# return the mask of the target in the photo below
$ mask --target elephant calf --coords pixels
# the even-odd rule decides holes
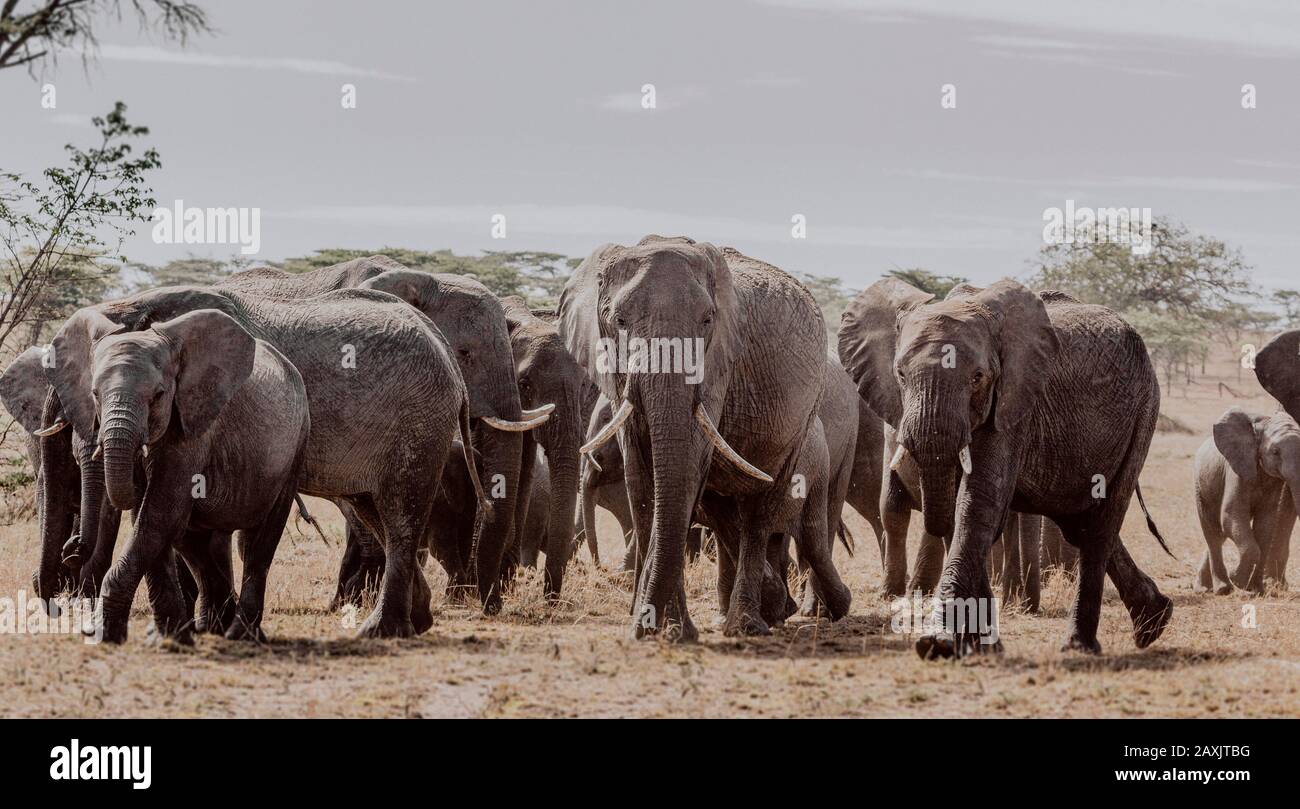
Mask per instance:
[[[94,347],[92,387],[99,424],[107,493],[115,508],[136,510],[133,536],[123,555],[113,564],[103,582],[102,638],[113,643],[126,640],[129,610],[141,577],[146,578],[158,630],[188,642],[188,621],[169,548],[176,547],[198,576],[200,609],[221,609],[234,600],[229,575],[218,559],[229,550],[209,548],[214,534],[239,530],[244,581],[226,635],[233,639],[260,639],[267,572],[295,496],[310,429],[306,389],[298,370],[274,347],[249,335],[232,317],[214,310],[197,310],[143,331],[113,334],[117,327],[105,320],[109,335]],[[147,484],[140,500],[134,475],[142,449]],[[96,312],[85,310],[79,316],[100,317]]]
[[[1207,548],[1193,586],[1199,591],[1213,590],[1220,595],[1230,593],[1234,586],[1258,592],[1263,589],[1265,578],[1285,584],[1285,570],[1291,533],[1298,513],[1295,499],[1300,493],[1300,429],[1295,420],[1283,412],[1267,416],[1249,414],[1235,406],[1226,411],[1213,428],[1213,434],[1200,447],[1195,458],[1195,483],[1198,512]],[[1221,556],[1224,539],[1229,537],[1237,546],[1241,558],[1234,572],[1229,576]]]

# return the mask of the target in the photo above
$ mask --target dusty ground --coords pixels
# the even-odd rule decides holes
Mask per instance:
[[[1197,383],[1165,397],[1164,412],[1191,427],[1195,434],[1158,433],[1141,481],[1154,515],[1178,559],[1166,557],[1146,531],[1135,502],[1124,535],[1132,555],[1176,603],[1172,625],[1152,649],[1136,651],[1125,611],[1109,584],[1099,637],[1106,653],[1100,659],[1059,652],[1072,592],[1060,576],[1046,588],[1042,615],[1008,614],[1001,621],[1005,655],[954,662],[922,662],[912,650],[912,638],[891,632],[889,606],[879,598],[880,562],[870,530],[854,513],[849,518],[860,548],[853,559],[837,548],[837,561],[854,594],[853,615],[836,625],[792,622],[767,639],[737,641],[709,628],[716,617],[713,564],[704,559],[688,571],[692,611],[703,635],[698,645],[678,646],[628,640],[628,586],[611,572],[591,570],[584,550],[565,586],[569,602],[555,609],[544,606],[539,576],[526,576],[500,616],[488,619],[463,606],[435,603],[436,627],[422,638],[397,642],[358,642],[351,638],[356,615],[327,611],[340,550],[290,527],[272,572],[266,630],[273,640],[262,648],[203,636],[193,650],[149,645],[142,592],[125,647],[89,646],[70,636],[0,635],[0,714],[11,716],[492,716],[876,716],[1135,717],[1300,716],[1300,597],[1295,590],[1261,597],[1193,594],[1190,577],[1204,547],[1196,520],[1191,484],[1191,458],[1215,419],[1231,404],[1263,412],[1275,406],[1246,371],[1240,381],[1228,355]],[[30,523],[0,528],[0,596],[15,597],[36,565],[36,526]],[[621,558],[616,522],[602,512],[602,557]],[[341,531],[336,511],[317,503],[336,542]],[[1300,552],[1292,555],[1288,579],[1300,584]],[[445,579],[432,562],[427,572],[437,593]],[[1248,397],[1239,399],[1216,388],[1220,379]],[[1242,627],[1243,613],[1253,605],[1257,627]]]

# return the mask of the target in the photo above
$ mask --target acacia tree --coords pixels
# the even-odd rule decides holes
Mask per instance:
[[[0,346],[35,314],[46,321],[86,304],[76,290],[91,290],[117,269],[101,261],[117,251],[125,237],[135,232],[128,227],[132,221],[147,221],[156,203],[144,181],[144,173],[161,165],[158,153],[151,147],[136,157],[130,141],[148,133],[148,128],[130,125],[125,116],[125,105],[119,101],[108,115],[91,120],[101,136],[97,146],[84,150],[68,144],[69,166],[46,169],[43,184],[24,179],[20,174],[0,171],[0,301]]]
[[[184,43],[190,35],[211,31],[205,12],[197,4],[183,0],[77,0],[42,0],[19,9],[19,0],[4,0],[0,13],[0,69],[25,65],[32,69],[42,62],[55,60],[60,49],[79,50],[84,56],[98,44],[93,27],[105,18],[122,16],[124,8],[134,12],[142,27],[158,31],[167,39]]]

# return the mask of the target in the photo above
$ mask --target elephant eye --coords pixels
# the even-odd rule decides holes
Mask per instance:
[[[616,325],[620,327],[625,327],[626,323],[625,319],[621,316],[616,316],[615,321]]]
[[[972,387],[977,387],[983,382],[984,376],[981,371],[976,371],[971,378],[971,383]]]

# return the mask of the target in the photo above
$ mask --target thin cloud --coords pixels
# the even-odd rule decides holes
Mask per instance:
[[[252,57],[203,53],[192,50],[169,50],[152,46],[129,46],[108,44],[99,46],[95,51],[85,51],[84,55],[108,61],[184,65],[200,67],[236,68],[260,70],[281,71],[304,74],[376,79],[407,82],[415,81],[413,77],[367,68],[359,67],[336,61],[307,59],[288,57]]]
[[[1160,177],[1122,176],[1085,180],[1077,179],[1071,180],[1033,179],[1017,177],[950,172],[932,169],[916,170],[887,170],[886,175],[928,180],[1032,186],[1041,188],[1066,187],[1091,188],[1131,188],[1159,190],[1253,193],[1296,189],[1296,185],[1271,181],[1236,178],[1196,177]]]

